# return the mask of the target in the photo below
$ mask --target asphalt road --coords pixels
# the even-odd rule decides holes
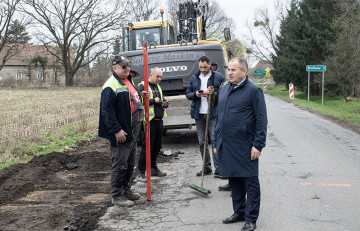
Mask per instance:
[[[343,128],[332,122],[298,108],[292,104],[266,95],[269,125],[268,132],[267,146],[262,152],[260,163],[260,177],[262,196],[260,215],[257,230],[276,231],[288,230],[293,231],[324,230],[328,231],[342,230],[355,231],[360,230],[360,135]],[[226,183],[226,180],[216,179],[211,176],[205,176],[204,187],[212,191],[211,195],[205,196],[189,188],[188,184],[195,183],[200,185],[200,178],[194,175],[200,170],[201,162],[195,130],[171,130],[164,139],[163,146],[164,150],[180,151],[185,152],[169,162],[160,164],[160,168],[169,174],[165,178],[152,179],[152,201],[147,201],[145,197],[132,208],[121,208],[117,206],[110,207],[100,220],[98,230],[240,230],[243,223],[224,225],[221,221],[233,213],[231,199],[228,192],[218,192],[217,187]],[[133,188],[145,195],[146,187],[144,183],[138,182]]]

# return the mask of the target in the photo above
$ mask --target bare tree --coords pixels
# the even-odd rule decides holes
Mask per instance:
[[[276,0],[274,4],[275,14],[276,15],[270,16],[268,8],[264,8],[258,9],[255,17],[254,21],[250,22],[248,20],[247,25],[248,31],[248,36],[245,36],[247,41],[251,44],[248,48],[248,51],[251,52],[251,56],[256,59],[264,60],[270,64],[273,62],[272,55],[275,54],[276,46],[276,38],[280,24],[282,18],[284,17],[289,0],[284,1],[282,0]]]
[[[251,54],[257,59],[264,60],[270,64],[273,62],[272,58],[272,54],[274,54],[276,49],[276,37],[277,33],[276,28],[278,23],[275,19],[270,17],[268,13],[268,9],[258,9],[256,17],[254,23],[247,22],[247,26],[249,33],[246,39],[250,41],[251,45],[250,50],[251,48]]]
[[[230,48],[231,56],[234,57],[244,57],[245,55],[245,49],[243,45],[239,39],[234,38],[234,39],[231,40],[226,42],[226,45],[229,50]]]
[[[150,21],[148,20],[159,18],[160,14],[156,14],[156,10],[158,7],[158,1],[154,0],[127,0],[127,3],[129,11],[130,21],[134,22],[145,21]]]
[[[66,80],[66,86],[72,86],[74,82],[74,77],[79,68],[86,66],[107,50],[107,47],[113,39],[113,30],[119,30],[120,25],[127,17],[127,9],[125,0],[110,1],[92,0],[59,0],[55,1],[41,0],[24,0],[28,6],[23,8],[24,12],[32,16],[41,27],[38,37],[43,43],[57,46],[60,51],[59,53],[51,49],[47,50],[63,63]],[[92,55],[90,59],[86,59],[87,51],[91,51]],[[122,9],[118,8],[123,5]]]
[[[205,0],[204,2],[208,4],[208,11],[205,16],[206,24],[206,28],[207,38],[216,38],[220,40],[223,40],[224,36],[223,32],[225,28],[235,29],[235,24],[231,18],[227,17],[224,11],[220,6],[215,0]]]
[[[0,5],[0,51],[1,55],[0,60],[0,70],[2,69],[7,61],[19,52],[22,46],[20,44],[26,43],[30,38],[25,31],[25,26],[29,22],[25,19],[21,20],[23,21],[14,20],[19,4],[20,0],[1,0]]]

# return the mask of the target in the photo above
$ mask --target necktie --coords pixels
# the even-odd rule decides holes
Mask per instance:
[[[231,84],[229,88],[229,93],[234,89],[235,85]]]

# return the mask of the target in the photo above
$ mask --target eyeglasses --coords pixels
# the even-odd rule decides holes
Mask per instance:
[[[131,67],[131,65],[122,65],[122,67],[121,65],[122,69],[126,69]]]

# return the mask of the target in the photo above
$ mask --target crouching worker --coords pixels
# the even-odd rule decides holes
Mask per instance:
[[[110,142],[110,149],[112,157],[111,179],[112,197],[112,203],[121,206],[129,207],[134,205],[134,200],[138,200],[141,196],[137,193],[134,193],[130,188],[129,182],[133,173],[135,162],[136,146],[136,142],[141,128],[143,112],[143,106],[130,74],[130,61],[123,56],[116,55],[112,62],[113,74],[105,83],[102,89],[101,96],[98,135],[99,137],[108,139]]]
[[[151,69],[149,80],[149,91],[150,95],[149,100],[149,110],[150,132],[150,144],[151,166],[151,176],[155,176],[162,177],[166,176],[166,173],[160,171],[157,165],[157,158],[161,148],[162,144],[163,122],[162,118],[166,117],[166,113],[164,109],[169,106],[169,101],[167,101],[163,98],[163,94],[160,85],[163,75],[161,69],[156,67],[156,68]],[[145,172],[146,170],[146,150],[145,139],[142,144],[141,152],[140,152],[138,164],[138,173],[137,180],[142,182],[146,182]],[[139,92],[144,90],[144,82],[141,82],[138,87]]]

